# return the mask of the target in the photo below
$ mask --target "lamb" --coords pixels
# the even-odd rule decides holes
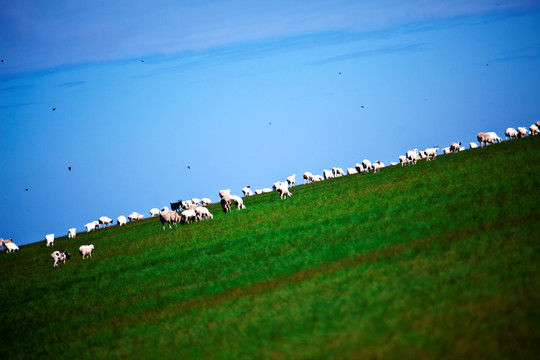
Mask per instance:
[[[428,161],[431,161],[431,159],[435,159],[438,151],[439,150],[438,147],[433,147],[435,148],[431,148],[425,149],[423,153],[425,154]]]
[[[445,155],[450,153],[451,151],[450,152],[450,147],[446,147],[442,149],[443,153],[444,155],[445,153]]]
[[[8,250],[6,251],[10,253],[16,250],[19,250],[19,247],[15,244],[13,242],[7,243],[4,242],[4,247]]]
[[[314,175],[313,178],[313,182],[316,182],[324,180],[322,176],[320,175]]]
[[[288,179],[286,179],[289,186],[290,187],[295,185],[295,176],[297,175],[293,174],[290,176],[286,178]]]
[[[455,142],[451,144],[450,148],[450,152],[455,153],[453,152],[457,152],[459,151],[461,146],[461,142]]]
[[[131,221],[134,221],[143,219],[144,217],[143,215],[136,212],[132,212],[132,214],[128,215],[128,219]]]
[[[75,238],[76,236],[76,228],[72,228],[68,229],[68,238]]]
[[[304,184],[307,182],[313,182],[313,176],[311,172],[304,172],[303,176]]]
[[[330,170],[328,170],[324,169],[323,171],[323,175],[325,180],[330,178],[334,178],[334,175],[332,171]]]
[[[343,176],[344,174],[343,170],[342,169],[338,167],[335,167],[331,169],[334,176],[335,177]]]
[[[280,195],[280,198],[283,199],[285,197],[292,197],[292,195],[287,187],[280,187],[277,189]]]
[[[359,172],[355,169],[357,168],[347,168],[347,174],[349,175],[353,174],[357,174]]]
[[[150,213],[151,217],[158,216],[160,212],[159,209],[155,208],[152,208],[150,211]]]
[[[488,132],[487,134],[489,135],[493,143],[494,141],[495,143],[495,141],[500,143],[503,140],[494,132]]]
[[[380,161],[375,161],[372,165],[372,166],[374,173],[375,173],[382,168],[385,167],[385,164]]]
[[[195,210],[196,213],[198,218],[201,219],[212,219],[213,217],[213,216],[206,207],[196,207]]]
[[[249,185],[245,187],[242,190],[243,193],[245,197],[252,196],[253,194],[251,190]]]
[[[191,219],[191,221],[197,221],[197,215],[195,211],[196,210],[185,210],[181,213],[184,218],[184,222],[187,223],[189,223]]]
[[[62,260],[65,265],[66,259],[71,259],[71,255],[68,253],[62,250],[56,250],[58,251],[54,251],[51,255],[51,258],[54,262],[53,267],[58,267],[58,262]]]
[[[117,222],[119,226],[126,225],[127,225],[127,220],[125,216],[122,215],[117,218]]]
[[[99,227],[99,221],[96,220],[96,221],[91,222],[85,225],[87,232],[93,231],[94,230]]]
[[[532,124],[529,129],[530,131],[530,136],[535,135],[540,133],[540,130],[538,126],[534,124]]]
[[[405,155],[401,155],[400,157],[399,155],[399,161],[401,165],[401,166],[405,166],[408,162],[408,160],[406,156]]]
[[[103,216],[99,218],[99,224],[104,226],[104,227],[109,225],[112,224],[113,220],[105,216]]]
[[[479,146],[474,142],[470,142],[469,145],[470,149],[476,148]]]
[[[46,246],[48,247],[54,245],[54,236],[55,238],[54,234],[48,234],[45,236],[46,240]]]
[[[419,154],[418,149],[412,149],[414,150],[409,150],[406,152],[406,156],[409,162],[412,162],[412,164],[416,164],[417,161],[419,157]]]
[[[237,210],[244,209],[246,208],[243,202],[242,198],[236,195],[232,195],[231,198],[232,202],[233,200],[237,207]]]
[[[512,139],[517,139],[518,137],[518,132],[513,128],[507,128],[505,132],[505,140]]]
[[[90,257],[92,256],[92,252],[94,248],[94,245],[92,244],[90,245],[83,245],[79,247],[79,252],[82,256],[82,259],[85,259],[85,255],[86,257]]]
[[[203,206],[207,206],[212,204],[212,201],[208,198],[202,198],[201,201],[201,205]]]

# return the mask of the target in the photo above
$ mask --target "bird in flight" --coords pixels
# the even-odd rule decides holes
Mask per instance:
[[[57,109],[54,107],[53,106],[52,111],[55,111]]]
[[[191,169],[189,165],[186,167],[189,169]]]
[[[25,191],[28,191],[30,189],[26,188]]]
[[[68,167],[68,170],[71,171],[71,167]]]

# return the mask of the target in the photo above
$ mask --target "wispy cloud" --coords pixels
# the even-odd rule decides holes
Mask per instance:
[[[17,91],[29,89],[35,87],[32,85],[15,85],[17,86],[12,86],[8,87],[0,88],[0,93],[5,93],[15,91]]]
[[[70,82],[67,82],[59,84],[54,87],[58,88],[71,87],[75,87],[83,85],[87,83],[87,81],[74,81]]]
[[[26,103],[22,103],[6,105],[0,105],[0,110],[12,108],[24,107],[37,104],[34,102],[28,102]]]
[[[414,52],[422,50],[422,44],[418,43],[407,43],[372,49],[362,50],[328,58],[319,61],[311,62],[311,64],[316,65],[321,65],[336,62],[359,58],[391,54],[407,52]]]
[[[516,61],[520,61],[524,60],[527,61],[536,60],[540,58],[540,43],[532,46],[515,49],[511,51],[508,51],[502,54],[498,57],[488,60],[488,63],[507,62]]]

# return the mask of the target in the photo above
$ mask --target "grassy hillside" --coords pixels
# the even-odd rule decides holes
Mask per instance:
[[[0,268],[3,274],[0,290],[0,358],[68,358],[109,359],[113,358],[238,359],[242,358],[313,359],[340,358],[536,358],[540,353],[540,160],[540,135],[445,156],[409,167],[389,167],[376,174],[358,174],[292,188],[293,198],[280,200],[276,192],[244,199],[248,209],[225,214],[213,205],[214,219],[163,231],[157,218],[87,233],[79,233],[75,239],[57,238],[54,248],[72,252],[72,259],[54,269],[45,241],[24,246],[15,254],[0,253]],[[77,253],[80,244],[95,244],[94,258],[83,261]]]

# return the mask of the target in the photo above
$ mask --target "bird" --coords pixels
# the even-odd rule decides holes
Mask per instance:
[[[26,188],[25,191],[28,191],[30,189]]]
[[[269,126],[270,125],[273,123],[269,122]]]
[[[68,170],[71,171],[71,167],[68,167]]]
[[[341,75],[341,72],[337,73],[340,75]]]
[[[190,169],[192,168],[188,165],[187,168]]]
[[[5,62],[4,61],[4,59],[1,59],[1,63]]]
[[[364,108],[364,105],[362,105],[361,108]]]
[[[144,60],[141,60],[141,62],[144,62]]]
[[[57,109],[54,107],[53,106],[52,111],[55,111]]]

